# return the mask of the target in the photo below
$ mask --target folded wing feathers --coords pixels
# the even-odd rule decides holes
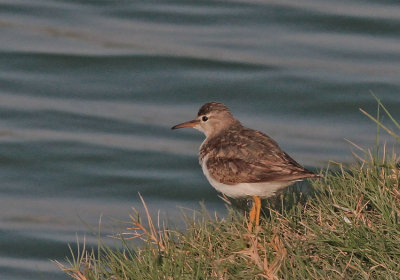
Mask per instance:
[[[211,176],[215,179],[222,183],[232,185],[240,183],[270,182],[275,181],[296,181],[304,178],[317,177],[318,176],[300,165],[282,150],[274,140],[261,132],[241,127],[233,129],[223,135],[212,138],[203,146],[200,152],[200,159],[207,157],[207,167]]]

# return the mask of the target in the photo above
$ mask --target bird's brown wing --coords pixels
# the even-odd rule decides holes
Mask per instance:
[[[296,167],[292,168],[287,166],[264,162],[259,162],[251,163],[239,158],[230,158],[216,157],[207,159],[207,166],[210,176],[219,182],[230,185],[234,185],[240,183],[272,182],[287,181],[294,181],[309,177],[316,177],[316,175],[305,169]]]
[[[207,162],[207,167],[211,176],[215,179],[225,184],[233,185],[239,183],[271,182],[274,181],[293,181],[311,177],[319,177],[317,175],[304,168],[281,149],[275,141],[266,135],[258,131],[244,128],[239,131],[233,131],[227,134],[222,139],[214,138],[215,143],[210,143],[214,148],[210,153]]]

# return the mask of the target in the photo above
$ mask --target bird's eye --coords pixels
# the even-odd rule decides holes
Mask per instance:
[[[203,122],[205,122],[209,119],[208,118],[207,116],[203,116],[202,119]]]

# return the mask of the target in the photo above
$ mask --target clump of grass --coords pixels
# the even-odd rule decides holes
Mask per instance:
[[[208,213],[204,210],[196,213],[196,218],[185,217],[187,230],[180,232],[155,225],[147,210],[146,222],[132,215],[129,227],[121,240],[121,246],[113,249],[101,243],[97,252],[84,249],[66,266],[59,263],[60,267],[75,279],[262,279],[391,279],[400,278],[400,203],[399,174],[394,165],[394,161],[389,161],[383,166],[372,165],[366,161],[345,170],[341,165],[338,171],[326,173],[323,179],[313,184],[316,194],[306,199],[305,203],[296,203],[286,206],[279,211],[267,207],[260,227],[254,233],[247,230],[247,220],[239,213],[231,210],[226,218],[221,219]],[[128,241],[139,238],[143,240],[142,246],[136,247]],[[293,199],[293,194],[288,193],[283,199]]]
[[[145,210],[145,221],[136,215],[132,215],[126,232],[120,235],[120,245],[111,249],[100,240],[97,251],[82,248],[65,264],[58,263],[59,267],[73,278],[78,280],[91,279],[289,279],[400,279],[400,172],[396,163],[400,159],[395,155],[387,156],[384,148],[379,159],[376,154],[360,148],[364,155],[358,157],[357,162],[347,166],[339,164],[322,172],[323,178],[312,182],[313,195],[303,196],[295,192],[285,194],[282,198],[282,207],[265,206],[260,226],[253,232],[247,231],[247,220],[243,214],[230,208],[227,216],[223,218],[210,214],[204,209],[195,212],[194,216],[184,215],[186,226],[184,231],[173,230],[154,222],[143,200],[143,206]],[[131,239],[142,239],[142,244],[132,243]]]
[[[187,227],[183,233],[154,226],[153,220],[147,211],[146,223],[132,216],[130,225],[121,242],[122,247],[114,250],[100,242],[98,253],[84,249],[65,266],[59,263],[60,267],[75,279],[263,279],[395,279],[400,277],[400,228],[399,224],[400,204],[399,174],[394,165],[378,167],[365,162],[347,170],[341,169],[337,172],[326,174],[322,181],[314,183],[316,195],[307,199],[305,203],[297,203],[278,211],[267,207],[267,215],[256,232],[248,232],[245,218],[239,213],[231,211],[226,219],[211,216],[205,211],[199,212],[196,219],[186,217]],[[127,240],[140,237],[144,242],[140,248],[134,247]]]

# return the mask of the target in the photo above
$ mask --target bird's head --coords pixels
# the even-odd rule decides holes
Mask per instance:
[[[203,105],[199,110],[196,119],[179,124],[171,128],[175,129],[187,127],[192,127],[203,132],[207,137],[215,135],[228,128],[233,124],[240,123],[233,116],[227,106],[221,103],[215,102],[210,102]]]

